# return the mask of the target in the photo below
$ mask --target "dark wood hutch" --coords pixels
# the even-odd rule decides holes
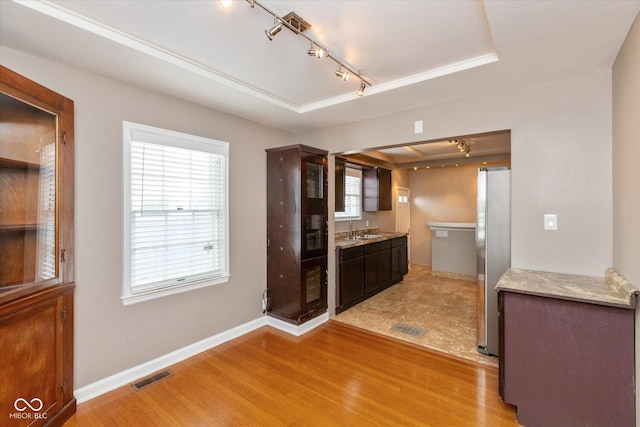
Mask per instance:
[[[295,145],[267,150],[267,307],[268,315],[287,322],[299,325],[327,311],[327,247],[328,243],[327,224],[328,216],[327,193],[328,184],[327,171],[327,152],[303,145]]]

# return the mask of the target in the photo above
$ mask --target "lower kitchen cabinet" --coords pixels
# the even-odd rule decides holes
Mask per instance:
[[[407,236],[396,238],[391,241],[392,245],[391,252],[391,279],[394,284],[401,281],[403,276],[408,273],[408,257]]]
[[[517,422],[528,427],[545,426],[635,426],[634,318],[636,310],[590,302],[567,300],[556,297],[525,294],[528,290],[505,291],[501,289],[499,293],[500,329],[500,393],[504,401],[517,407]],[[582,289],[578,284],[572,288]]]
[[[365,269],[365,293],[371,293],[386,287],[392,283],[391,240],[388,240],[380,242],[372,243],[364,246],[365,252],[365,261],[364,265]]]
[[[338,302],[339,306],[345,306],[352,302],[360,299],[364,294],[364,246],[356,246],[358,247],[344,249],[338,251],[339,269],[339,274],[340,292],[338,292]]]
[[[337,271],[337,302],[336,313],[339,313],[376,294],[392,285],[402,281],[404,275],[408,272],[407,255],[407,239],[405,235],[401,237],[368,243],[353,247],[347,248],[336,247]]]

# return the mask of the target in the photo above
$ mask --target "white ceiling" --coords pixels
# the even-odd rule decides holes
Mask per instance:
[[[306,33],[373,84],[361,99],[355,95],[360,82],[353,78],[345,83],[333,75],[338,66],[328,58],[319,60],[306,54],[310,43],[286,28],[269,41],[263,31],[273,25],[273,16],[243,0],[238,0],[227,10],[216,1],[0,1],[0,6],[0,42],[5,46],[41,56],[298,134],[322,127],[333,126],[482,94],[611,68],[618,51],[640,7],[640,0],[620,1],[511,1],[499,0],[387,1],[377,0],[280,1],[266,0],[261,3],[282,17],[292,10],[313,26]]]

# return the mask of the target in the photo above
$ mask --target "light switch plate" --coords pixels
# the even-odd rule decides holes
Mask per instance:
[[[419,134],[423,133],[423,122],[422,120],[418,120],[414,122],[414,132],[415,134]]]
[[[544,230],[556,230],[558,229],[557,216],[556,214],[545,214],[544,217]]]

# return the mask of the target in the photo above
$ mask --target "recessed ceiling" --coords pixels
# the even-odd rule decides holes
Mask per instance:
[[[355,95],[360,83],[356,78],[345,82],[335,77],[336,64],[326,58],[319,60],[306,54],[310,43],[286,28],[269,41],[263,31],[273,25],[273,16],[243,0],[235,1],[231,8],[223,9],[217,1],[4,1],[0,1],[0,42],[6,47],[34,54],[295,133],[372,118],[498,90],[503,90],[610,68],[640,6],[640,1],[451,1],[264,1],[264,5],[280,16],[293,11],[312,26],[304,33],[330,49],[331,54],[373,83],[362,98]]]
[[[511,132],[507,130],[480,134],[454,137],[444,140],[428,141],[406,145],[399,145],[348,153],[342,153],[341,157],[344,157],[353,162],[404,169],[440,166],[457,166],[463,164],[483,164],[510,161],[511,145]],[[455,139],[464,141],[470,149],[468,158],[460,152],[456,144],[451,142]]]

